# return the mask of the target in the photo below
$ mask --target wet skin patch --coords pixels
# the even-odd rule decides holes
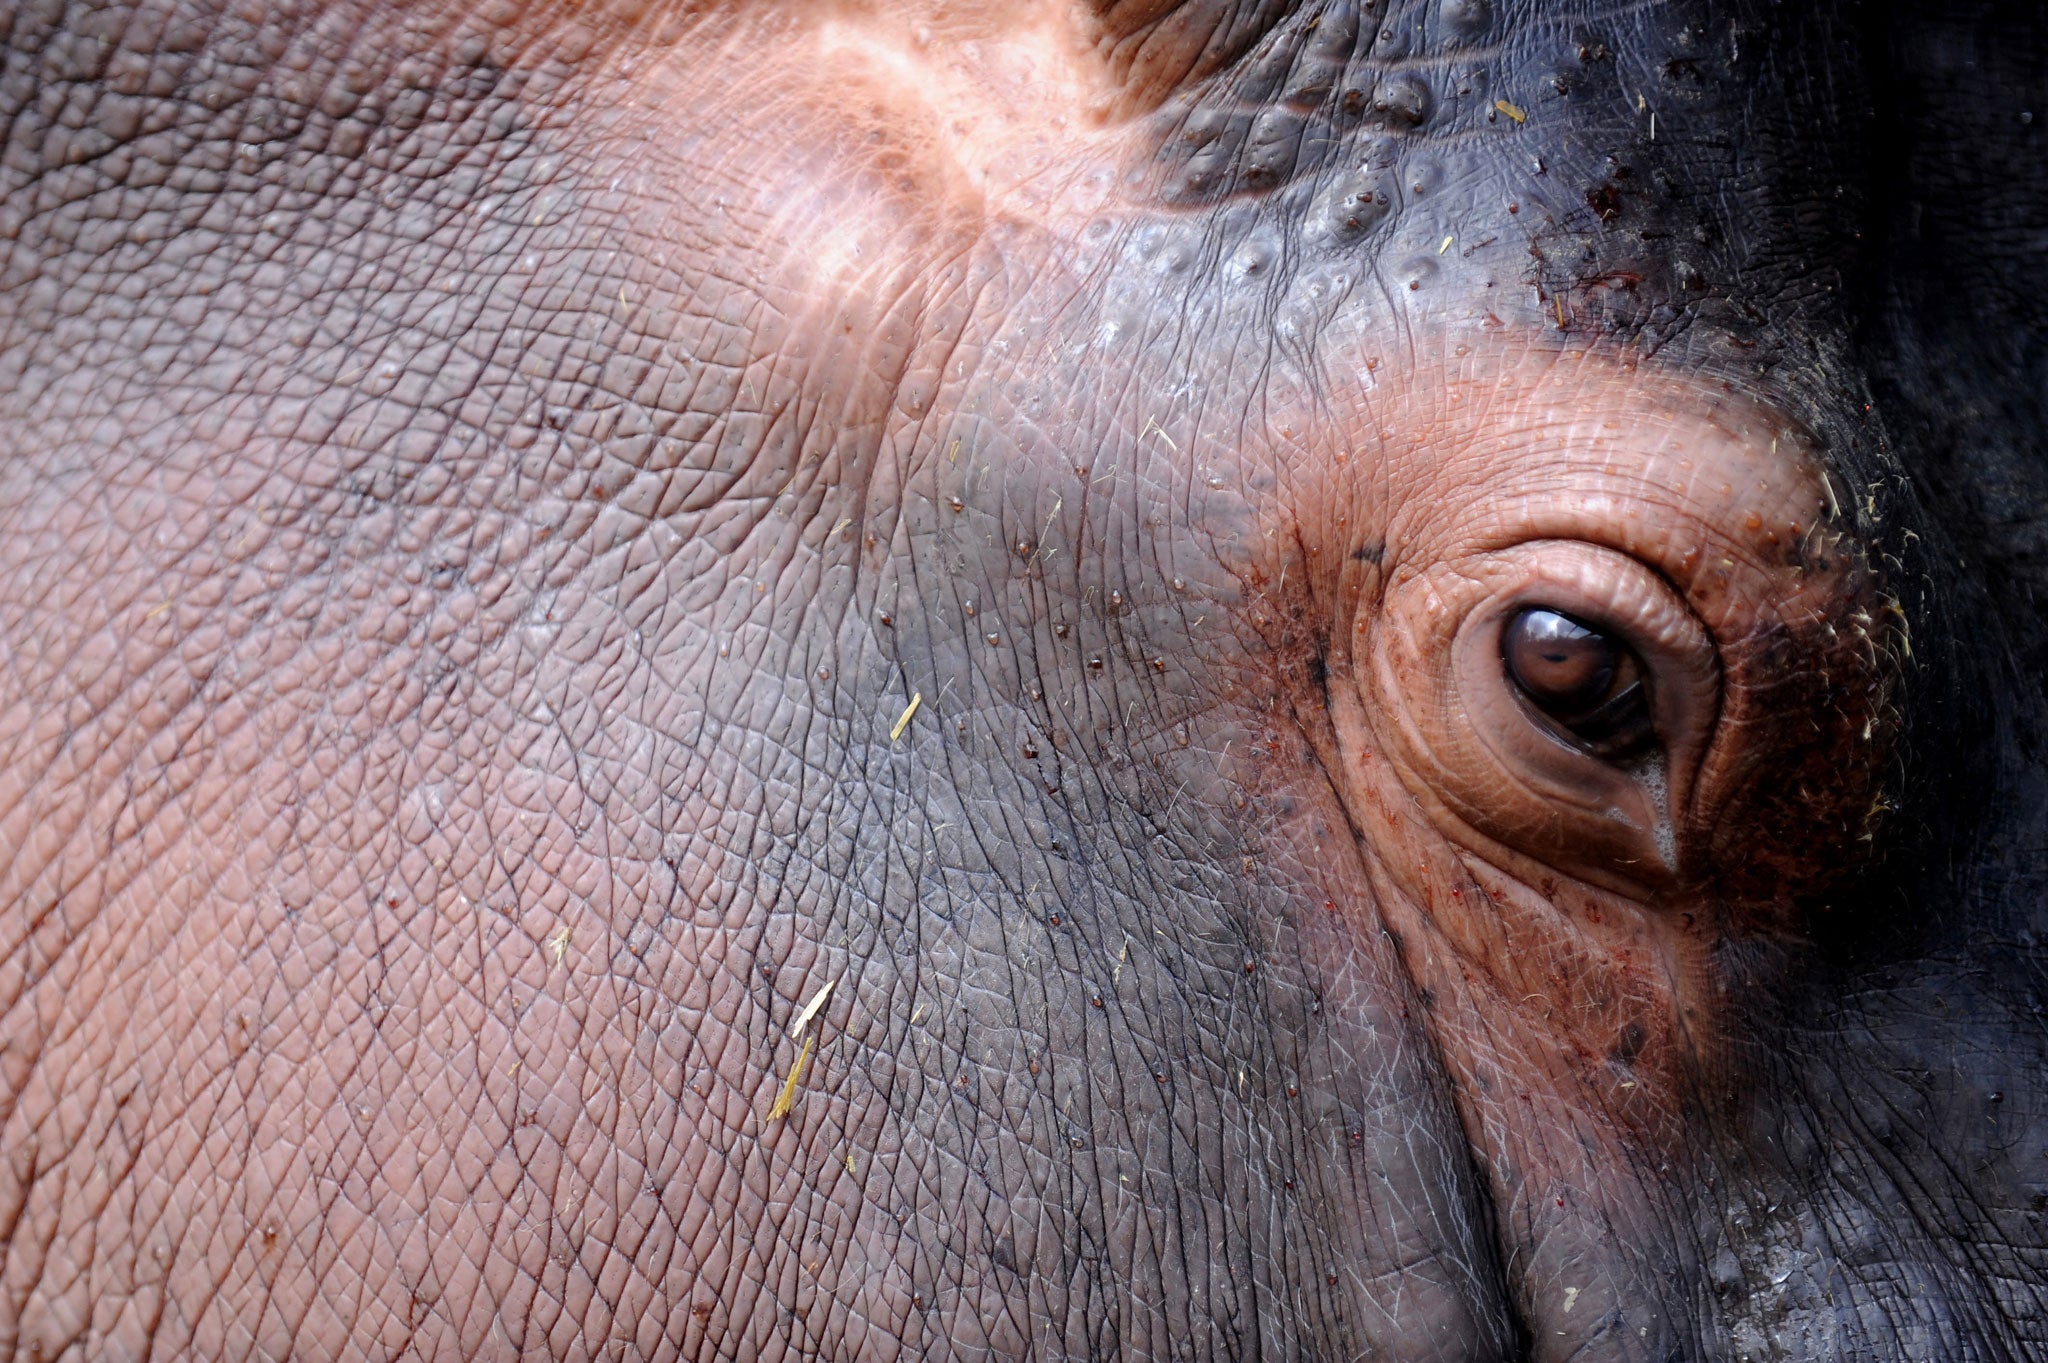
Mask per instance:
[[[32,25],[10,33],[10,70],[82,104],[9,114],[50,168],[5,190],[4,616],[8,943],[4,1345],[42,1358],[117,1353],[709,1357],[1712,1357],[1770,1334],[1890,1357],[2003,1337],[1940,1241],[1884,1182],[1752,1095],[1797,1089],[1748,1027],[1800,958],[1805,925],[1874,837],[1904,643],[1869,534],[1877,502],[1823,439],[1839,362],[1757,364],[1758,338],[1826,312],[1807,262],[1744,261],[1682,179],[1782,34],[1596,11],[1567,22],[1459,0],[1431,6],[1010,12],[550,10],[525,24],[435,8],[369,22],[328,9],[124,30],[105,47]],[[1530,718],[1486,633],[1528,603],[1611,625],[1651,670],[1661,765],[1603,765]],[[1753,170],[1717,182],[1769,235],[1827,246],[1797,192]]]

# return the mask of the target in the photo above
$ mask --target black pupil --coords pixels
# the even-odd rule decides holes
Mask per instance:
[[[1511,624],[1506,643],[1506,658],[1516,684],[1540,707],[1563,718],[1598,704],[1612,685],[1623,655],[1621,647],[1611,638],[1553,610],[1535,609],[1522,612]]]
[[[1549,608],[1524,609],[1510,621],[1502,643],[1503,659],[1512,682],[1537,709],[1598,755],[1614,760],[1641,754],[1655,739],[1642,667],[1631,649],[1611,635]]]

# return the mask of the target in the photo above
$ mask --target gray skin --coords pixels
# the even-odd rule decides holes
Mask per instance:
[[[2024,1359],[2048,1352],[2047,709],[2048,253],[2041,248],[2048,27],[2024,5],[1441,3],[755,7],[0,2],[0,1310],[0,1359],[646,1358]],[[1628,602],[1672,597],[1712,641],[1696,697],[1656,671],[1664,775],[1612,777],[1627,799],[1691,799],[1648,843],[1522,779],[1570,745],[1506,746],[1495,771],[1464,740],[1529,714],[1442,696],[1427,601],[1481,590],[1477,538]]]

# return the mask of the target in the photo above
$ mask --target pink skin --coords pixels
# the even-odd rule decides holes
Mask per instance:
[[[1053,5],[931,16],[850,5],[748,11],[653,36],[664,18],[585,9],[485,33],[506,65],[584,64],[556,130],[600,175],[503,268],[596,335],[611,390],[723,384],[713,424],[778,413],[734,466],[568,415],[598,455],[533,472],[551,436],[479,395],[444,397],[482,437],[450,443],[404,512],[360,491],[386,418],[370,405],[312,423],[320,397],[427,379],[368,340],[327,368],[304,361],[309,407],[226,403],[148,427],[148,458],[82,490],[23,460],[0,471],[0,621],[15,652],[0,686],[0,998],[8,1007],[0,1218],[13,1226],[0,1343],[26,1357],[109,1356],[151,1341],[197,1357],[598,1356],[603,1348],[794,1357],[793,1312],[840,1358],[1088,1347],[1087,1302],[1062,1295],[1060,1248],[1018,1209],[1007,1269],[934,1309],[933,1269],[896,1209],[953,1224],[913,1163],[936,1139],[891,1104],[962,992],[883,975],[885,952],[828,935],[835,886],[760,870],[813,831],[776,756],[852,788],[855,758],[805,706],[938,770],[970,711],[933,687],[894,745],[905,698],[864,649],[930,603],[877,596],[830,628],[805,613],[914,561],[923,582],[970,582],[984,560],[1093,589],[942,611],[920,627],[970,643],[974,683],[1029,676],[1024,643],[1107,618],[1133,675],[1168,688],[1154,733],[1021,722],[988,741],[1074,762],[1140,748],[1176,796],[1258,831],[1243,877],[1283,911],[1359,1070],[1438,1057],[1450,1102],[1414,1099],[1416,1146],[1468,1143],[1498,1223],[1505,1287],[1542,1358],[1654,1348],[1685,1333],[1684,1306],[1646,1284],[1689,1251],[1615,1258],[1615,1238],[1659,1236],[1704,1154],[1689,1129],[1739,1079],[1726,944],[1784,945],[1872,827],[1899,641],[1816,450],[1771,400],[1555,327],[1541,299],[1409,292],[1325,311],[1307,367],[1220,323],[1193,347],[1195,379],[1260,372],[1257,396],[1187,389],[1180,359],[1097,289],[1152,218],[1141,121],[1203,58],[1169,26],[1126,41]],[[1563,743],[1509,693],[1491,639],[1515,603],[1548,604],[1614,625],[1650,666],[1666,757],[1654,776],[1607,765]],[[1411,1222],[1400,1196],[1329,1213],[1362,1248],[1327,1285],[1402,1357],[1483,1357],[1493,1304],[1447,1269],[1466,1243]],[[97,429],[93,398],[16,412],[22,449],[66,449]],[[768,1118],[797,1053],[790,1018],[834,978],[796,1117]],[[556,264],[587,221],[602,222],[624,260],[599,280]],[[1337,1124],[1342,1063],[1274,1083]],[[1116,1223],[1137,1256],[1197,1253],[1146,1219],[1142,1197]],[[1412,1269],[1405,1317],[1385,1303],[1390,1263]],[[675,275],[720,304],[693,315]],[[1132,1326],[1129,1353],[1171,1347]]]
[[[1890,703],[1892,630],[1861,554],[1830,522],[1829,490],[1800,437],[1752,400],[1587,354],[1520,354],[1446,384],[1420,376],[1366,407],[1388,447],[1429,451],[1430,458],[1357,458],[1385,481],[1311,501],[1300,538],[1310,547],[1367,538],[1386,547],[1377,564],[1308,549],[1330,630],[1330,723],[1317,746],[1370,855],[1370,912],[1399,936],[1408,969],[1432,998],[1433,1035],[1459,1077],[1460,1107],[1507,1217],[1527,1229],[1532,1315],[1570,1293],[1576,1310],[1644,1312],[1622,1280],[1575,1282],[1571,1264],[1603,1240],[1677,1216],[1650,1178],[1633,1194],[1618,1169],[1670,1169],[1688,1156],[1688,1107],[1739,1081],[1725,1048],[1731,987],[1715,957],[1728,939],[1787,935],[1840,862],[1816,861],[1815,846],[1852,847],[1872,829]],[[1494,651],[1500,610],[1523,600],[1626,626],[1663,690],[1657,718],[1666,756],[1655,773],[1626,774],[1557,743],[1514,701]],[[1795,705],[1783,691],[1788,648],[1828,691]],[[1811,779],[1785,822],[1778,786]]]

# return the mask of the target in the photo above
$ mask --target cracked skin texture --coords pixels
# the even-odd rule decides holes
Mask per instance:
[[[2040,1349],[2045,1270],[2039,706],[2009,663],[2039,649],[2023,509],[2040,481],[2022,366],[1980,362],[1938,401],[1916,377],[1945,345],[1943,280],[1874,198],[1856,100],[1879,89],[1918,183],[1968,182],[1969,147],[2008,172],[2030,146],[1960,131],[2000,90],[1971,80],[1974,22],[2048,51],[2023,18],[1706,5],[822,6],[52,4],[0,10],[0,1247],[0,1355],[10,1359],[789,1358],[2021,1359]],[[1650,670],[1656,756],[1614,764],[1571,744],[1511,693],[1488,630],[1528,603],[1612,625]],[[1912,226],[1957,243],[1958,277],[2010,280],[2025,254],[1949,198]],[[804,1047],[787,1029],[828,981],[788,1118],[769,1115]],[[2025,288],[1985,303],[2008,335],[2033,335]]]

